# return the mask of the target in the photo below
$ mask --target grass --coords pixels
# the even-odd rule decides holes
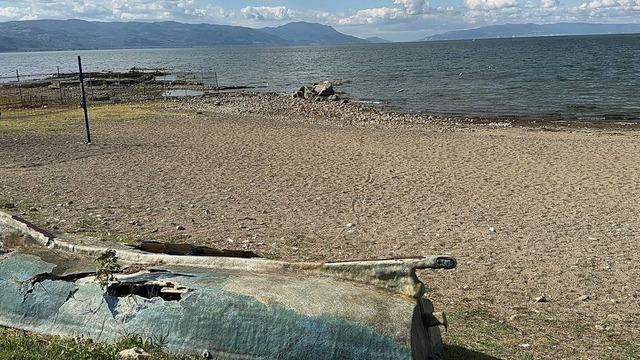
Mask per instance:
[[[0,120],[0,134],[8,134],[33,131],[48,132],[64,131],[71,126],[77,126],[83,122],[83,112],[79,107],[75,108],[45,108],[29,109],[3,110]],[[91,122],[110,121],[118,121],[145,118],[158,114],[160,112],[151,104],[127,103],[129,104],[113,104],[97,105],[89,107],[89,117]]]
[[[533,355],[525,349],[517,346],[530,342],[522,339],[522,335],[519,330],[480,308],[471,308],[446,314],[452,327],[449,332],[445,334],[444,338],[448,352],[447,358],[452,359],[534,359]]]
[[[40,335],[22,331],[4,328],[0,328],[0,360],[35,360],[46,359],[69,360],[120,360],[119,352],[123,350],[138,347],[142,348],[150,354],[152,359],[163,360],[177,360],[196,359],[193,357],[171,355],[164,353],[160,346],[146,342],[138,337],[127,337],[113,344],[96,343],[86,340],[77,340],[61,337]]]
[[[578,320],[547,319],[533,315],[521,321],[505,321],[486,309],[462,305],[447,313],[451,328],[443,337],[447,351],[446,359],[525,359],[548,358],[552,359],[581,358],[579,347],[587,347],[590,359],[640,359],[640,342],[614,333],[604,333],[594,330],[594,325]]]

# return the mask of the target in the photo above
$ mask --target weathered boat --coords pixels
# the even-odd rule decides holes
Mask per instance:
[[[53,235],[15,216],[0,213],[0,240],[2,244],[0,255],[0,325],[45,334],[88,337],[97,341],[114,341],[124,336],[137,335],[163,345],[171,353],[201,354],[222,359],[440,359],[443,352],[440,327],[447,326],[446,317],[434,311],[431,302],[424,297],[425,288],[416,275],[416,269],[454,269],[457,262],[450,256],[433,256],[421,258],[327,263],[290,263],[223,253],[219,256],[202,256],[155,253],[87,237],[75,237],[67,234]],[[111,249],[123,268],[102,285],[96,281],[96,256]]]

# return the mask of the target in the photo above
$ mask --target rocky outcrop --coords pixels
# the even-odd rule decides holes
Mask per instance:
[[[334,86],[337,86],[339,84],[329,81],[325,81],[325,82],[313,84],[314,85],[304,85],[294,92],[293,97],[296,98],[311,100],[321,100],[325,99],[333,101],[337,101],[341,99],[336,93]]]

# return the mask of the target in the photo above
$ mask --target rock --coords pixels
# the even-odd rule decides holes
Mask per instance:
[[[496,233],[496,229],[493,227],[489,227],[489,232],[494,233]]]
[[[341,98],[337,95],[333,94],[334,95],[330,95],[327,99],[331,101],[339,101],[340,99]]]
[[[0,207],[7,209],[15,209],[18,207],[15,204],[11,203],[4,203],[6,204],[2,204]]]
[[[303,99],[305,98],[306,86],[303,86],[301,87],[292,94],[293,98],[299,98]]]
[[[545,303],[549,302],[549,300],[546,295],[545,296],[544,294],[540,296],[535,298],[534,301],[534,303]]]
[[[313,91],[319,96],[323,97],[327,97],[335,94],[332,83],[328,82],[325,82],[318,84],[313,87]]]
[[[518,345],[519,348],[524,349],[528,349],[530,348],[530,344],[526,343]]]
[[[586,301],[591,299],[589,295],[583,295],[579,297],[578,300],[581,301]]]
[[[312,99],[316,97],[317,95],[317,94],[311,86],[305,86],[303,87],[304,91],[303,98],[306,99]]]
[[[183,231],[187,229],[185,227],[181,225],[177,225],[176,228],[177,231]]]
[[[608,326],[597,324],[596,326],[595,324],[595,329],[598,331],[605,332],[603,331],[608,331],[610,328]]]
[[[133,348],[121,351],[119,353],[120,358],[124,360],[146,360],[151,359],[151,355],[142,349],[137,347],[136,347],[134,348]]]
[[[352,228],[356,225],[352,223],[349,223],[345,225],[347,226],[345,227],[350,228]]]

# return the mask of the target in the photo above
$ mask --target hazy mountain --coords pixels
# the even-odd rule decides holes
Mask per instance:
[[[371,43],[391,43],[391,41],[378,37],[369,37],[364,40],[366,40]]]
[[[0,51],[11,51],[93,49],[207,47],[224,46],[276,46],[349,43],[366,42],[365,40],[342,34],[330,27],[317,24],[303,23],[293,23],[276,28],[256,29],[234,26],[203,24],[186,24],[175,22],[91,22],[79,20],[36,20],[24,21],[0,22]]]
[[[294,22],[278,27],[271,27],[259,29],[264,32],[276,36],[285,40],[294,45],[321,44],[340,44],[363,43],[367,43],[367,41],[356,37],[343,34],[337,31],[333,28],[329,26],[314,23],[302,22]]]
[[[559,23],[555,24],[510,24],[490,26],[466,30],[453,31],[427,37],[421,41],[455,40],[472,39],[501,38],[522,37],[550,36],[571,35],[611,34],[640,33],[640,24],[600,24],[578,23]]]

